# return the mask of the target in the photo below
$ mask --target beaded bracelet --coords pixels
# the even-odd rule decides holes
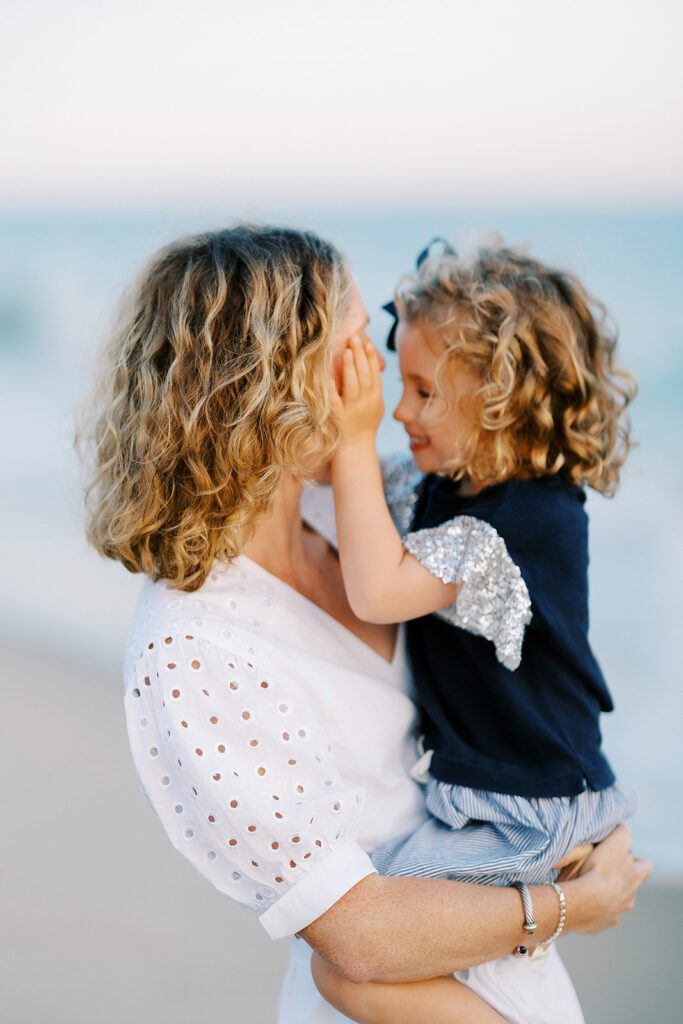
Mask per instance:
[[[566,900],[564,892],[557,882],[550,882],[551,887],[554,889],[558,896],[560,905],[560,916],[558,924],[554,932],[549,939],[545,940],[541,945],[545,948],[549,947],[561,934],[564,928],[566,920]]]
[[[556,882],[549,882],[550,886],[557,892],[560,905],[560,915],[558,924],[553,934],[542,943],[538,944],[532,955],[526,945],[520,945],[515,948],[514,955],[519,958],[528,959],[537,959],[546,955],[550,946],[561,934],[564,928],[566,920],[566,898],[562,889]],[[511,884],[520,891],[525,915],[524,930],[530,934],[538,928],[534,916],[533,907],[528,887],[523,883],[516,882]]]

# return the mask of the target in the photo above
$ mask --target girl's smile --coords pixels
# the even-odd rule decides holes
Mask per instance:
[[[410,449],[414,454],[425,449],[429,444],[429,438],[415,438],[409,434]]]

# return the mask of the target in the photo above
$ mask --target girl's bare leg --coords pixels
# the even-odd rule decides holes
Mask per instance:
[[[422,981],[390,984],[371,982],[356,985],[339,974],[324,960],[314,953],[312,959],[312,973],[316,986],[325,999],[340,1012],[359,1024],[505,1024],[505,1020],[483,1000],[464,985],[450,976]]]

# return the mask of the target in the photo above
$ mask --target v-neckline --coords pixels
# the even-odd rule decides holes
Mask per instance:
[[[395,667],[399,657],[400,639],[400,624],[397,628],[392,659],[388,660],[332,615],[296,589],[244,554],[236,556],[235,562],[244,561],[274,585],[279,587],[311,609],[345,635],[360,649],[374,657],[383,666],[385,671],[389,672]]]

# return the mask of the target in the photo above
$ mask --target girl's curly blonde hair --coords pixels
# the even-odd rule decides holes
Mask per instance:
[[[456,373],[458,360],[470,368],[481,380],[474,405],[475,423],[461,452],[448,468],[456,480],[466,476],[480,488],[516,477],[537,477],[563,471],[571,481],[611,495],[617,490],[620,469],[633,443],[625,410],[637,392],[634,377],[615,365],[616,330],[609,324],[604,306],[591,296],[574,275],[550,268],[496,240],[466,261],[459,259],[451,247],[425,258],[415,274],[401,279],[394,298],[400,319],[434,328],[444,351],[437,373],[440,393],[448,399],[448,373]]]
[[[141,572],[181,590],[194,591],[204,583],[214,558],[229,561],[242,550],[257,520],[268,510],[283,473],[306,479],[314,459],[328,456],[337,442],[337,429],[330,415],[328,379],[331,372],[331,339],[349,300],[349,275],[343,258],[333,246],[310,233],[270,227],[241,226],[182,239],[156,254],[123,303],[118,324],[104,353],[93,396],[85,409],[75,440],[85,465],[87,537],[99,552],[120,562],[131,572]]]

